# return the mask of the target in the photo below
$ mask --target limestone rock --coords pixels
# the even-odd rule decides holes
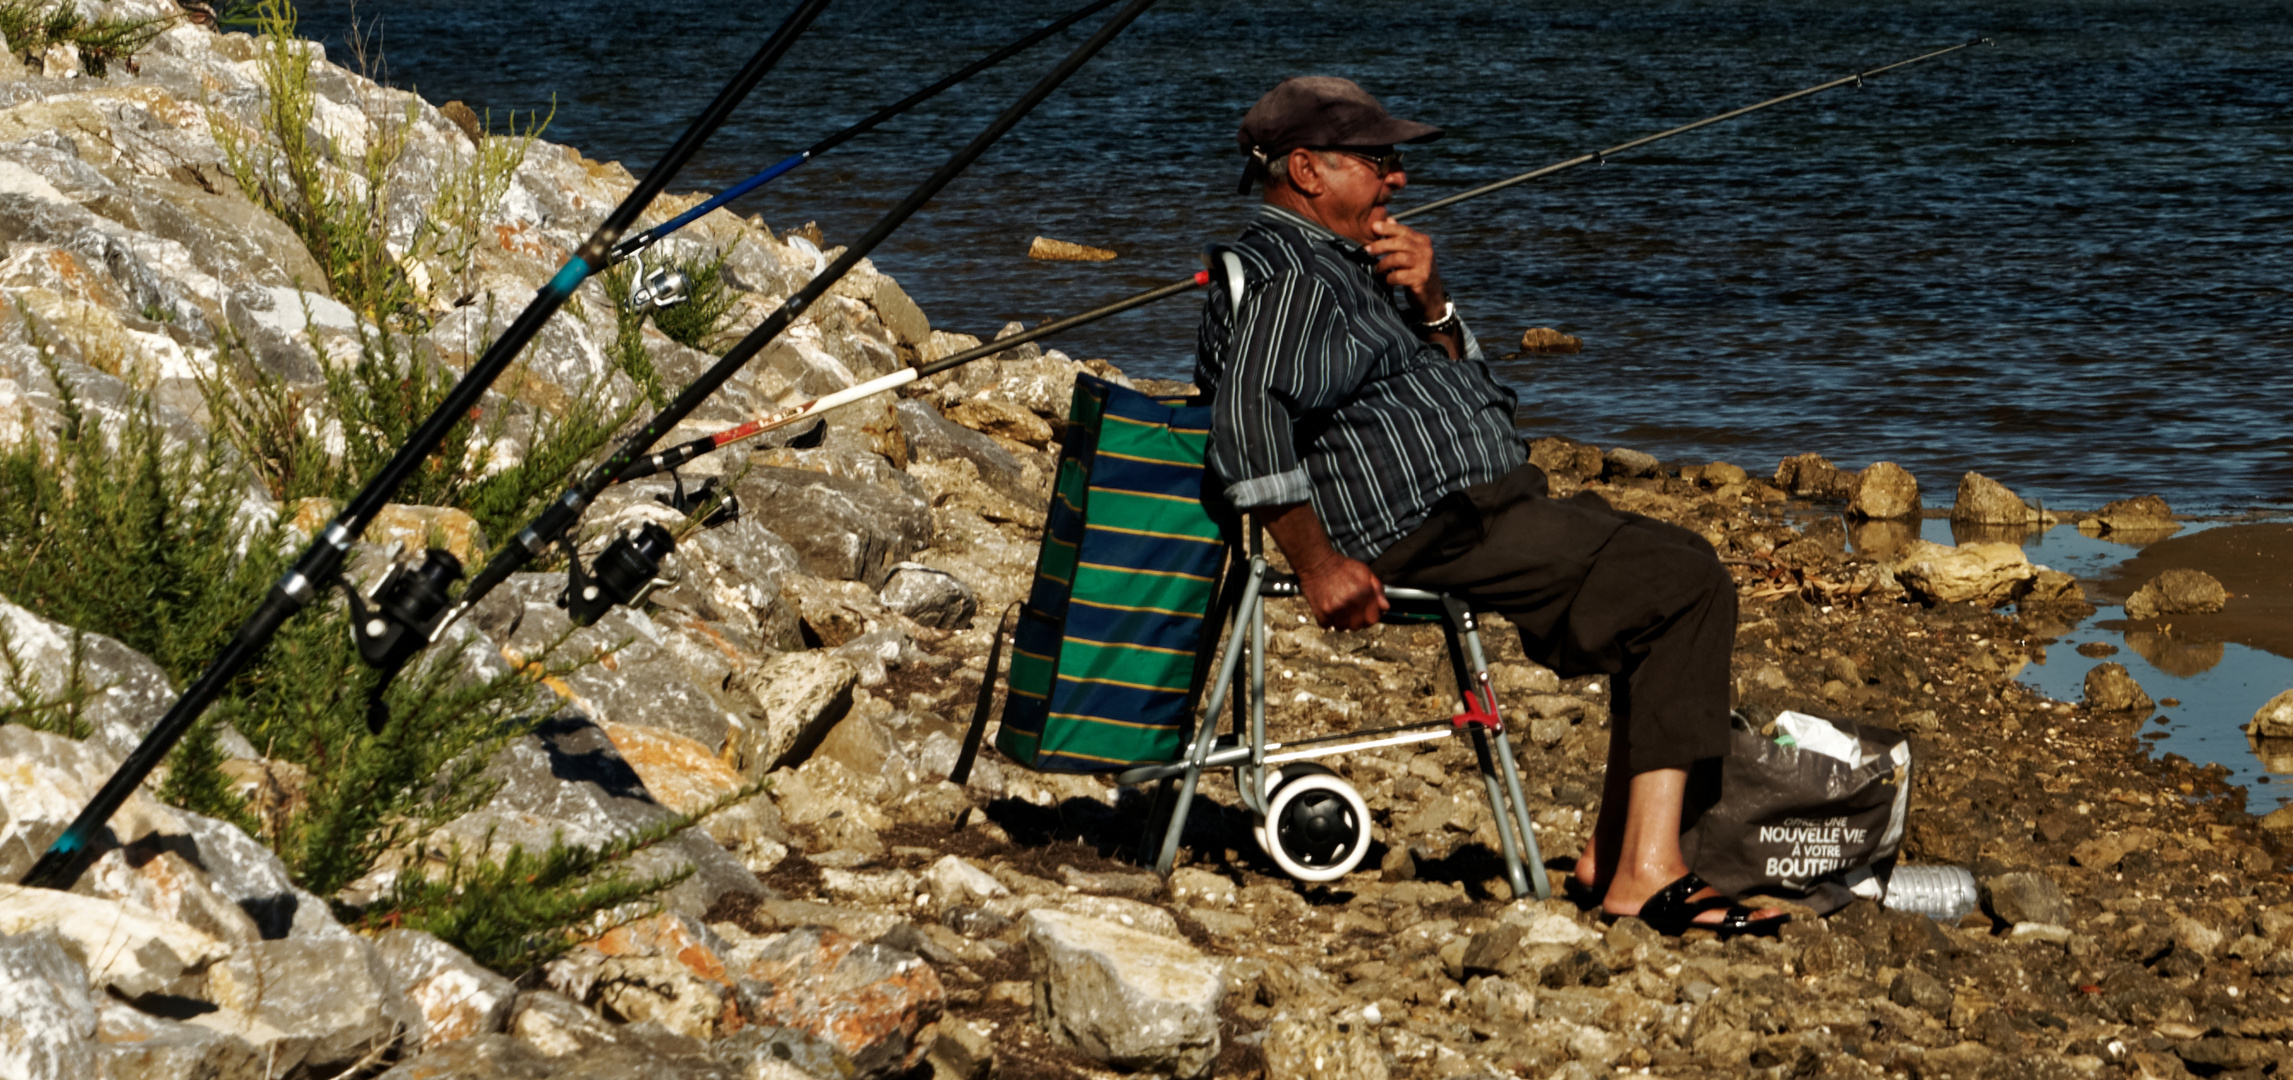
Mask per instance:
[[[1238,901],[1238,888],[1231,879],[1205,870],[1189,867],[1181,867],[1173,870],[1168,883],[1168,891],[1171,902],[1189,906],[1231,907]]]
[[[919,400],[903,400],[896,407],[898,419],[910,447],[919,460],[934,462],[956,460],[968,461],[975,467],[981,482],[1004,495],[1016,498],[1029,498],[1034,494],[1023,485],[1023,467],[1010,451],[983,434],[945,419],[927,403]]]
[[[934,901],[942,911],[960,907],[977,907],[991,899],[1009,895],[1009,890],[992,876],[960,857],[952,854],[943,857],[928,869],[927,877]]]
[[[504,748],[488,764],[484,776],[501,786],[487,806],[447,825],[446,831],[473,858],[491,841],[495,859],[513,843],[531,852],[545,851],[561,833],[567,843],[594,844],[667,820],[676,812],[656,801],[601,727],[579,716],[560,716]],[[624,868],[634,876],[673,873],[690,866],[695,873],[660,897],[668,909],[698,916],[728,894],[770,895],[749,870],[698,827],[631,857]]]
[[[1389,1075],[1386,1053],[1374,1035],[1356,1025],[1352,1030],[1342,1030],[1338,1024],[1315,1020],[1279,1020],[1269,1025],[1261,1048],[1270,1080],[1385,1080]]]
[[[1033,963],[1036,1019],[1057,1040],[1118,1068],[1184,1077],[1206,1075],[1220,1048],[1217,1009],[1225,990],[1217,965],[1183,942],[1060,911],[1035,910],[1021,923]]]
[[[96,1011],[87,973],[51,932],[0,935],[0,1076],[30,1080],[79,1080],[96,1075]]]
[[[193,1022],[238,1036],[249,1043],[282,1074],[300,1068],[309,1073],[331,1075],[379,1047],[395,1044],[403,1035],[419,1030],[422,1021],[373,945],[361,938],[346,937],[311,941],[296,939],[267,941],[240,948],[207,971],[207,995],[222,1011],[195,1017]]]
[[[1949,987],[1929,973],[1914,967],[1899,973],[1890,987],[1889,999],[1897,1005],[1920,1009],[1932,1015],[1946,1015],[1950,1007],[1952,998]]]
[[[1628,448],[1619,447],[1608,450],[1603,456],[1604,475],[1623,477],[1644,477],[1657,475],[1661,468],[1661,462],[1651,454]]]
[[[2261,738],[2293,738],[2293,689],[2289,689],[2274,696],[2256,712],[2245,729],[2250,735]]]
[[[855,775],[874,776],[888,780],[894,770],[904,771],[906,759],[891,731],[873,716],[854,709],[832,728],[815,752],[815,756],[837,762]],[[887,784],[883,791],[899,786]]]
[[[107,1000],[99,1004],[96,1036],[101,1064],[97,1073],[107,1080],[262,1080],[265,1065],[249,1043],[233,1035],[192,1024],[147,1015],[119,1001]]]
[[[411,1036],[423,1048],[504,1029],[517,996],[515,985],[476,963],[472,958],[428,933],[397,928],[374,937],[375,950],[421,1018],[421,1025]]]
[[[613,1026],[574,1000],[554,991],[540,990],[521,993],[516,1000],[507,1027],[509,1034],[550,1057],[561,1057],[571,1054],[592,1052],[618,1043]]]
[[[772,793],[787,824],[814,827],[827,851],[843,845],[831,842],[839,837],[850,838],[844,829],[854,827],[872,832],[888,828],[891,821],[879,803],[889,781],[877,774],[852,771],[837,760],[815,757],[793,770],[777,770],[772,776]],[[873,853],[882,850],[872,838],[861,845]]]
[[[995,1060],[994,1043],[989,1035],[974,1024],[961,1019],[949,1018],[940,1023],[937,1037],[928,1056],[936,1077],[942,1080],[982,1080],[993,1072]]]
[[[465,568],[477,567],[489,545],[483,529],[472,516],[461,510],[444,507],[388,504],[361,535],[362,542],[381,546],[396,559],[418,558],[423,551],[436,544],[455,556]]]
[[[2091,517],[2079,523],[2080,530],[2104,535],[2129,534],[2144,538],[2159,536],[2176,531],[2180,526],[2166,501],[2154,494],[2107,503]]]
[[[1529,461],[1552,476],[1576,480],[1588,479],[1599,475],[1605,463],[1599,448],[1569,439],[1557,437],[1540,437],[1529,442]]]
[[[748,784],[745,777],[702,743],[659,729],[607,723],[601,726],[616,750],[640,778],[651,797],[679,814],[702,812]],[[717,810],[701,825],[711,837],[733,848],[756,838],[785,840],[785,834],[769,801],[761,796]]]
[[[770,1025],[750,1025],[717,1042],[712,1050],[721,1062],[738,1070],[741,1080],[818,1080],[823,1077],[850,1077],[858,1073],[852,1060],[833,1044],[806,1031]]]
[[[948,409],[948,418],[958,424],[985,435],[1027,445],[1039,449],[1048,445],[1057,434],[1052,426],[1034,411],[1012,401],[989,397],[960,400]]]
[[[1916,480],[1909,472],[1893,462],[1880,461],[1868,466],[1857,475],[1847,513],[1852,517],[1877,520],[1895,520],[1919,517],[1921,506],[1919,488]]]
[[[594,991],[596,1004],[606,1014],[625,1023],[652,1023],[678,1035],[705,1041],[716,1037],[727,1008],[727,988],[719,981],[703,977],[677,958],[655,955],[609,957],[598,966]]]
[[[1053,261],[1108,261],[1117,258],[1117,253],[1111,250],[1038,236],[1031,243],[1028,254],[1033,259]]]
[[[596,720],[666,729],[711,747],[723,746],[736,728],[737,719],[709,689],[697,683],[679,655],[681,642],[670,629],[643,611],[616,606],[591,626],[576,629],[554,599],[564,586],[563,575],[520,574],[481,603],[473,625],[501,642],[503,655],[538,661],[545,655],[596,660],[548,684],[582,714]]]
[[[2042,566],[2036,566],[2030,589],[2021,599],[2027,604],[2045,604],[2049,603],[2074,604],[2086,602],[2082,586],[2073,575]]]
[[[778,767],[802,762],[850,708],[859,672],[848,660],[818,652],[789,652],[766,663],[754,673],[751,683],[762,714],[760,725],[751,729],[738,754],[743,774],[758,777]]]
[[[2212,613],[2222,610],[2228,597],[2225,587],[2211,575],[2195,569],[2175,568],[2167,570],[2142,586],[2125,601],[2124,610],[2129,619],[2148,619],[2163,615]]]
[[[2018,544],[1980,543],[1954,547],[1917,540],[1910,542],[1893,569],[1897,580],[1914,596],[1933,603],[1971,602],[1985,606],[1997,606],[2011,601],[2028,589],[2037,574]]]
[[[1547,327],[1535,327],[1524,331],[1519,346],[1524,352],[1551,354],[1578,354],[1582,348],[1582,338]]]
[[[1952,522],[2019,525],[2037,518],[2037,514],[2006,486],[1977,472],[1969,471],[1962,476],[1950,515]]]
[[[1983,879],[1980,883],[1983,897],[1991,913],[2000,920],[2012,924],[2032,923],[2059,926],[2069,922],[2070,909],[2059,888],[2050,877],[2034,871],[2013,871]]]
[[[543,1080],[559,1072],[554,1061],[526,1043],[502,1034],[487,1034],[433,1048],[381,1074],[376,1080]]]
[[[916,1066],[931,1047],[929,1029],[940,1018],[945,998],[936,972],[917,956],[880,944],[868,944],[820,927],[804,927],[763,941],[758,948],[736,950],[731,967],[736,978],[735,997],[747,1022],[804,1031],[834,1046],[850,1060],[860,1078],[886,1077]]]
[[[1797,497],[1827,500],[1846,500],[1854,496],[1856,481],[1854,476],[1839,469],[1820,455],[1811,452],[1782,459],[1774,475],[1774,483],[1789,494]]]
[[[887,607],[922,625],[945,630],[967,629],[977,611],[977,602],[971,590],[952,574],[911,562],[902,562],[890,575],[878,598]]]
[[[159,665],[114,639],[98,634],[81,633],[0,599],[0,639],[8,642],[13,654],[6,681],[0,681],[0,709],[21,705],[15,686],[36,690],[41,698],[53,702],[84,695],[79,714],[95,734],[95,744],[116,757],[127,754],[173,702],[174,692]],[[79,656],[76,676],[74,670],[75,638]]]
[[[773,650],[788,651],[805,647],[794,609],[782,590],[787,577],[800,572],[802,561],[795,549],[748,514],[734,521],[687,536],[672,557],[677,584],[653,593],[654,618],[684,631],[688,639],[698,639],[717,651],[743,638]]]
[[[2111,662],[2098,665],[2087,673],[2084,680],[2084,700],[2089,707],[2106,712],[2128,712],[2146,716],[2154,707],[2154,703],[2122,664]]]
[[[832,580],[858,580],[879,588],[893,565],[932,543],[931,510],[921,499],[861,481],[787,468],[761,467],[752,469],[736,488],[745,510],[771,522],[775,531],[795,549],[806,573]]]
[[[129,997],[161,992],[180,978],[227,954],[223,943],[186,925],[162,918],[141,905],[44,889],[17,888],[0,899],[0,934],[17,935],[46,930],[85,968],[95,983]]]
[[[1715,490],[1734,485],[1742,485],[1748,481],[1750,475],[1742,467],[1723,461],[1715,461],[1702,466],[1697,475],[1697,481],[1704,486]]]
[[[900,344],[919,349],[930,343],[932,332],[928,318],[890,275],[877,274],[875,278],[870,303],[880,315],[886,327]]]

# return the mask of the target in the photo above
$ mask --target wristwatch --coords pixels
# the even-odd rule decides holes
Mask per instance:
[[[1448,333],[1455,334],[1462,329],[1462,320],[1457,311],[1453,301],[1446,301],[1440,317],[1420,323],[1420,330],[1427,335]]]

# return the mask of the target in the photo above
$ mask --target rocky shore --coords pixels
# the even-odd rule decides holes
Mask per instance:
[[[1542,438],[1530,449],[1555,486],[1689,527],[1711,540],[1738,579],[1737,703],[1874,722],[1908,732],[1916,759],[1906,862],[1969,866],[1983,884],[1983,909],[1949,925],[1864,902],[1763,939],[1665,938],[1638,921],[1509,895],[1464,747],[1430,742],[1342,759],[1375,816],[1379,846],[1359,872],[1323,886],[1292,883],[1257,852],[1230,787],[1211,781],[1168,880],[1129,862],[1145,799],[1092,776],[1033,774],[985,753],[967,787],[947,783],[999,615],[1029,588],[1069,388],[1079,371],[1127,381],[1115,364],[1021,346],[799,430],[695,461],[678,480],[728,487],[739,512],[706,524],[674,506],[668,476],[613,488],[590,514],[585,553],[648,521],[684,534],[647,601],[576,629],[555,602],[563,572],[520,574],[461,625],[472,678],[532,670],[548,707],[482,765],[493,794],[330,896],[309,892],[263,838],[140,792],[115,820],[105,854],[70,893],[0,887],[0,1077],[115,1078],[1049,1078],[1129,1075],[1299,1078],[1693,1076],[2283,1076],[2293,1065],[2293,810],[2257,816],[2217,768],[2154,755],[2136,736],[2153,703],[2118,664],[2094,665],[2082,701],[2045,700],[2014,681],[2029,662],[2085,663],[2048,642],[2094,610],[2071,575],[2031,565],[2014,539],[2033,527],[2138,536],[2175,524],[2154,496],[2076,513],[2036,509],[1978,474],[1962,478],[1949,513],[1999,542],[1925,543],[1917,479],[1889,462],[1848,473],[1811,454],[1755,470]],[[216,134],[258,125],[268,99],[258,39],[179,21],[99,76],[59,45],[0,79],[0,443],[55,445],[71,406],[124,426],[144,399],[177,448],[218,432],[217,381],[262,378],[318,398],[381,330],[336,291],[303,237],[240,189]],[[450,259],[415,244],[458,170],[507,137],[327,62],[307,52],[318,133],[345,146],[400,140],[399,186],[376,201],[421,317],[404,362],[458,371],[633,183],[625,169],[534,140]],[[171,702],[177,684],[151,656],[8,602],[0,705],[16,720],[84,685],[84,738],[0,723],[0,880],[17,880]],[[762,783],[768,787],[633,856],[636,872],[685,874],[654,903],[609,911],[547,964],[494,972],[434,934],[370,921],[398,875],[437,875],[474,853],[610,842]],[[1279,604],[1271,630],[1269,722],[1277,739],[1447,716],[1456,699],[1430,629],[1326,633]],[[935,327],[893,279],[864,264],[667,443],[979,343]],[[645,324],[631,365],[608,281],[592,280],[489,402],[506,424],[481,466],[510,469],[585,400],[618,408],[698,375],[711,356]],[[1609,687],[1540,669],[1501,625],[1487,636],[1553,880],[1584,842],[1601,785]],[[751,326],[814,271],[817,239],[716,211],[662,247],[669,258],[721,258],[729,328]],[[353,575],[362,587],[432,542],[473,559],[498,542],[465,507],[395,506],[363,541]],[[254,808],[290,814],[307,793],[279,749],[224,731],[225,769]],[[2126,585],[2155,616],[2241,605],[2246,591],[2160,573]],[[331,501],[280,498],[250,475],[240,512],[249,529],[322,525]],[[93,17],[176,18],[159,0],[83,4]],[[652,208],[648,224],[699,200],[685,195]]]

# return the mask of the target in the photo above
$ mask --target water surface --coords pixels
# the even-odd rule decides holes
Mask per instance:
[[[1405,205],[1982,33],[1998,42],[1423,218],[1466,316],[1492,342],[1547,324],[1584,337],[1583,354],[1508,360],[1501,370],[1524,391],[1523,426],[1690,461],[1723,458],[1757,469],[1809,449],[1851,466],[1882,458],[1906,463],[1944,503],[1961,471],[1974,467],[2052,505],[2084,506],[2152,490],[2188,510],[2293,505],[2293,299],[2293,74],[2293,15],[2281,0],[2005,0],[1865,6],[1802,0],[1627,3],[1165,0],[877,253],[942,328],[979,332],[1078,311],[1193,270],[1201,244],[1232,234],[1251,203],[1235,194],[1234,123],[1257,94],[1291,73],[1346,73],[1403,113],[1448,125],[1451,136],[1414,157]],[[558,108],[549,137],[642,170],[782,17],[789,4],[367,0],[393,82],[498,111]],[[1067,0],[972,4],[839,0],[677,186],[721,188],[1063,11]],[[854,237],[1080,37],[1069,36],[790,176],[738,205],[779,228],[817,219],[831,240]],[[1056,345],[1146,374],[1185,376],[1199,308],[1177,299],[1070,335]],[[1118,249],[1110,264],[1039,264],[1023,257],[1036,234]],[[305,32],[341,37],[346,7],[306,5]]]

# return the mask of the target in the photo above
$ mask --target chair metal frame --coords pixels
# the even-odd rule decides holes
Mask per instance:
[[[1383,591],[1391,606],[1384,621],[1403,623],[1438,621],[1443,627],[1449,657],[1462,700],[1459,714],[1433,721],[1278,743],[1266,739],[1266,600],[1301,596],[1295,577],[1270,570],[1264,556],[1253,549],[1231,619],[1223,628],[1206,618],[1206,632],[1224,632],[1227,647],[1183,760],[1134,767],[1118,774],[1117,783],[1127,786],[1162,781],[1164,803],[1168,803],[1169,781],[1179,780],[1176,802],[1171,803],[1154,864],[1157,874],[1170,874],[1194,795],[1205,770],[1231,767],[1240,798],[1261,825],[1269,827],[1269,768],[1377,748],[1463,736],[1472,740],[1483,788],[1499,838],[1509,883],[1515,897],[1550,898],[1551,890],[1521,786],[1517,762],[1494,695],[1473,609],[1460,598],[1438,592],[1390,586]],[[1217,717],[1231,703],[1231,740],[1220,746]]]

